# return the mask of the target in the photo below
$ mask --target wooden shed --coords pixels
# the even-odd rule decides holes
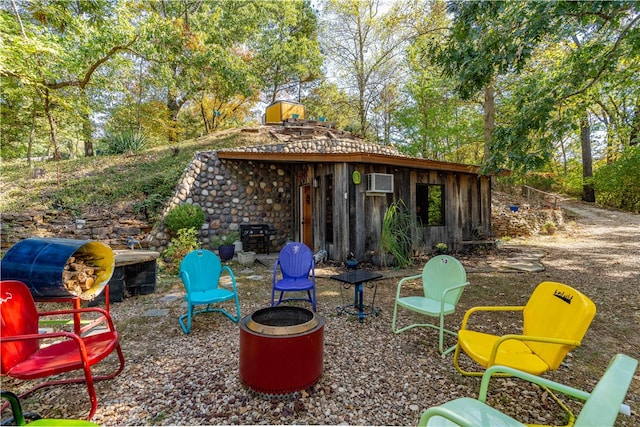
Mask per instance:
[[[285,120],[292,118],[297,119],[304,120],[306,111],[303,104],[292,101],[278,100],[268,106],[265,112],[265,124],[280,124]]]
[[[307,136],[297,141],[292,137],[291,141],[262,146],[220,150],[215,154],[225,168],[247,169],[238,173],[236,184],[241,189],[253,185],[251,202],[247,201],[247,205],[264,206],[264,211],[247,206],[248,215],[243,213],[244,207],[236,204],[239,222],[255,222],[271,224],[276,232],[270,244],[271,250],[279,250],[287,240],[302,241],[314,251],[326,250],[331,259],[342,261],[352,252],[359,260],[367,260],[379,250],[383,218],[388,207],[395,202],[402,201],[410,212],[413,225],[411,234],[414,253],[431,252],[438,243],[445,243],[450,250],[464,249],[468,243],[491,235],[491,177],[479,174],[479,167],[469,165],[429,160],[402,155],[394,149],[349,138],[338,138],[331,131],[328,136]],[[258,183],[270,183],[286,182],[283,188],[265,188],[267,201],[261,204]],[[274,174],[256,179],[255,170]]]

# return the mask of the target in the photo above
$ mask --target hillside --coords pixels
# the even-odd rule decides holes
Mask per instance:
[[[158,219],[167,201],[173,194],[180,177],[196,152],[233,147],[272,143],[293,136],[278,134],[271,126],[257,128],[232,129],[170,147],[153,148],[129,155],[112,155],[66,160],[37,162],[31,170],[24,162],[5,162],[2,166],[0,209],[2,213],[2,249],[6,249],[19,240],[34,235],[100,240],[116,248],[124,248],[126,237],[133,236],[145,244],[144,239]],[[563,222],[556,209],[538,211],[538,203],[544,208],[545,201],[523,200],[513,193],[495,192],[493,204],[494,229],[499,237],[508,236],[513,237],[529,235],[539,230],[546,221]],[[523,208],[516,216],[508,209],[511,204],[519,204]]]
[[[167,198],[172,195],[174,186],[195,152],[245,145],[264,143],[263,135],[241,132],[240,128],[221,132],[194,140],[185,141],[176,146],[151,148],[140,152],[126,155],[102,155],[94,157],[55,161],[37,161],[31,170],[24,160],[2,163],[2,176],[0,184],[0,212],[17,212],[34,209],[42,210],[53,209],[81,212],[94,207],[119,201],[134,201],[141,202],[150,199]]]

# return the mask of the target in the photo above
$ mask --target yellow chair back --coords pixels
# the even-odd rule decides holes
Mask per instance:
[[[572,340],[580,342],[588,329],[596,311],[595,304],[586,296],[570,286],[560,283],[547,281],[540,283],[533,292],[523,311],[523,335],[540,336]],[[529,341],[527,344],[533,352],[546,362],[551,370],[557,369],[568,352],[576,346]]]

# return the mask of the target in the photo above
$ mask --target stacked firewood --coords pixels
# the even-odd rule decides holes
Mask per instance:
[[[88,253],[76,253],[69,258],[63,270],[62,275],[64,286],[69,292],[77,296],[87,291],[93,287],[100,272],[105,270],[94,263],[96,259],[95,255]]]

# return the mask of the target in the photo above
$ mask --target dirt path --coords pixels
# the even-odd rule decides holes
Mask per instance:
[[[605,352],[623,352],[637,358],[640,358],[640,253],[640,216],[617,211],[601,209],[585,203],[573,202],[565,202],[561,206],[567,213],[567,221],[563,229],[554,236],[539,236],[526,240],[523,245],[542,250],[547,254],[541,260],[549,280],[559,278],[581,290],[592,298],[596,304],[598,312],[585,340],[585,346],[595,354]]]

